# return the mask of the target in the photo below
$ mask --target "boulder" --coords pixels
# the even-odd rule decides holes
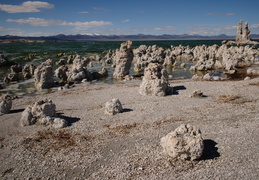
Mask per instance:
[[[140,86],[139,93],[143,95],[161,96],[165,96],[166,94],[170,93],[171,89],[168,80],[168,75],[166,70],[162,68],[162,66],[156,63],[151,63],[145,68],[144,75],[144,76]]]
[[[55,71],[55,76],[59,78],[61,81],[62,82],[64,83],[67,82],[68,78],[69,71],[68,70],[68,66],[63,65],[63,66],[58,67]]]
[[[160,143],[163,148],[165,154],[173,158],[177,158],[185,160],[196,160],[200,158],[201,158],[203,151],[204,147],[204,143],[202,138],[201,131],[195,127],[191,125],[187,124],[182,124],[176,129],[165,136],[161,138],[161,142]]]
[[[26,64],[23,68],[22,73],[24,78],[27,79],[32,78],[32,77],[34,74],[34,72],[36,68],[33,64]]]
[[[12,102],[11,97],[10,95],[6,95],[2,97],[0,105],[0,115],[6,114],[9,113],[12,107]]]
[[[53,69],[53,64],[51,59],[48,59],[36,68],[34,72],[35,84],[36,89],[40,90],[43,89],[47,89],[52,87],[54,83],[54,81],[53,74],[54,76]]]
[[[114,63],[115,69],[113,75],[114,78],[118,79],[122,79],[127,75],[129,75],[129,71],[131,67],[131,65],[133,58],[133,52],[131,48],[132,44],[132,41],[126,41],[128,42],[123,42],[120,47],[120,49],[116,51],[116,53]]]
[[[120,99],[113,98],[113,99],[105,103],[105,114],[112,115],[119,114],[117,113],[122,113],[123,111],[122,105],[120,101],[118,100]]]
[[[108,76],[108,70],[106,68],[102,68],[101,71],[97,72],[93,72],[92,75],[93,79],[98,79],[103,78]]]
[[[67,126],[67,121],[63,120],[65,119],[57,118],[56,115],[56,105],[50,100],[46,100],[48,99],[40,101],[34,103],[33,105],[29,105],[23,112],[21,117],[20,122],[22,126],[29,126],[37,123],[46,126],[50,126],[56,128],[62,128],[66,126]]]

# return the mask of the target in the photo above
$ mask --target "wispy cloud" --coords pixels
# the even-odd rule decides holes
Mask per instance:
[[[26,1],[19,5],[12,5],[4,4],[0,4],[0,10],[10,13],[23,13],[36,12],[40,12],[40,9],[47,9],[54,8],[54,5],[47,2],[37,1]]]
[[[90,12],[87,11],[82,11],[77,13],[81,14],[86,14]]]
[[[10,28],[0,27],[0,31],[20,31],[22,29],[14,28]]]
[[[32,26],[54,26],[59,24],[63,22],[56,20],[49,20],[38,18],[30,17],[26,19],[15,19],[17,20],[12,19],[8,19],[5,21],[10,22],[15,22],[19,24],[28,24]]]
[[[208,35],[212,35],[225,34],[234,35],[236,32],[237,26],[233,25],[235,26],[228,25],[226,26],[211,27],[207,26],[199,26],[197,27],[195,26],[189,29],[188,32],[190,34]]]
[[[138,10],[137,13],[144,13],[144,10]]]
[[[102,7],[93,7],[94,10],[99,11],[106,12],[110,10]]]
[[[259,28],[259,24],[253,24],[252,26],[251,24],[251,29]]]
[[[21,24],[28,24],[32,26],[72,26],[88,28],[96,27],[101,26],[112,25],[112,22],[104,21],[92,21],[82,22],[78,21],[74,22],[70,22],[58,20],[48,20],[39,18],[29,17],[31,18],[23,19],[15,19],[17,20],[12,19],[8,19],[5,21],[10,22],[15,22]]]
[[[122,22],[127,23],[131,21],[128,19],[124,19],[126,20],[122,20]]]
[[[223,14],[219,13],[207,13],[207,16],[234,16],[237,14],[233,13],[227,13]]]
[[[156,31],[174,31],[177,29],[175,27],[171,26],[166,26],[162,27],[157,27],[153,29]]]

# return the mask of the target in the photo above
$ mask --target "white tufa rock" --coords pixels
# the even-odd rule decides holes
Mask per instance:
[[[67,122],[64,119],[56,118],[56,106],[51,100],[47,100],[43,101],[43,100],[37,102],[32,105],[30,105],[23,111],[22,116],[20,120],[21,125],[24,126],[28,126],[32,125],[36,123],[46,126],[50,126],[56,128],[61,128],[67,126]]]
[[[182,124],[176,129],[165,136],[161,138],[161,142],[160,143],[163,148],[165,154],[166,154],[173,158],[179,158],[185,160],[195,160],[199,159],[202,155],[204,147],[204,143],[201,135],[201,131],[195,127],[191,125],[187,124],[188,125]]]
[[[129,75],[129,71],[131,67],[131,65],[133,58],[133,52],[131,48],[132,44],[132,41],[129,41],[121,43],[120,49],[116,51],[116,53],[114,61],[115,71],[114,69],[113,77],[117,79],[122,79],[127,75]]]
[[[10,95],[6,95],[2,97],[2,101],[0,103],[0,115],[1,115],[9,113],[12,107],[12,102],[11,97]]]
[[[117,113],[122,113],[123,111],[122,105],[120,101],[118,100],[120,99],[113,98],[113,99],[105,103],[105,114],[112,115],[119,114]]]
[[[161,65],[155,63],[151,63],[145,68],[144,75],[140,88],[139,93],[143,95],[163,96],[165,96],[170,90],[171,89],[168,82],[168,78],[167,71],[164,69],[163,69]]]

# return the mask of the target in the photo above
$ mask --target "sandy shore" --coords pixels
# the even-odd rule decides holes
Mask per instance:
[[[21,98],[13,100],[13,107],[11,112],[0,117],[1,124],[0,129],[0,179],[207,179],[259,179],[259,77],[245,81],[196,81],[186,80],[169,82],[174,88],[174,94],[163,97],[142,96],[138,93],[140,81],[136,80],[112,85],[100,83],[94,84],[79,84],[75,87],[67,90],[57,91],[53,93]],[[160,144],[160,139],[183,123],[194,125],[202,130],[205,146],[204,155],[200,161],[183,161],[170,159],[163,154]],[[29,104],[46,98],[51,99],[56,105],[58,115],[70,122],[69,126],[61,130],[50,129],[37,125],[21,127],[19,121],[22,112]],[[124,112],[113,116],[105,115],[103,107],[106,102],[113,98],[118,98],[123,105]],[[193,91],[200,89],[206,97],[198,98],[190,98]]]

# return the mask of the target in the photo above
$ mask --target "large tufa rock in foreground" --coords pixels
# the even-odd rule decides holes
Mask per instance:
[[[4,96],[3,96],[1,101],[0,104],[0,115],[6,114],[9,113],[12,107],[12,102],[11,97],[10,95],[6,95]]]
[[[133,58],[133,52],[131,48],[132,44],[132,41],[126,41],[128,42],[123,42],[121,45],[120,50],[117,50],[116,53],[114,62],[115,68],[114,72],[113,77],[117,79],[121,79],[125,77],[127,75],[129,75],[129,71],[131,67],[131,65]]]
[[[168,75],[166,70],[162,68],[162,66],[158,64],[154,63],[150,63],[148,66],[148,67],[145,68],[144,75],[142,82],[140,86],[140,91],[139,89],[140,94],[145,95],[161,96],[165,96],[166,94],[170,93],[171,89],[168,82]]]
[[[113,98],[113,99],[107,102],[106,101],[105,108],[105,114],[112,115],[113,115],[123,112],[123,110],[121,102],[120,103],[119,99]]]
[[[23,111],[22,116],[20,120],[21,125],[24,126],[29,126],[37,123],[46,126],[51,126],[55,128],[62,128],[67,126],[67,121],[66,121],[63,119],[55,117],[56,115],[56,105],[50,100],[46,100],[48,99],[44,100],[43,100],[36,102],[32,105],[30,105]]]
[[[54,76],[53,69],[53,64],[51,59],[48,59],[36,68],[34,72],[35,84],[36,89],[40,90],[43,89],[47,89],[52,87],[54,83],[54,81],[53,74]]]
[[[204,147],[204,143],[201,134],[200,130],[193,126],[188,124],[187,125],[183,124],[176,129],[165,136],[161,138],[161,142],[160,143],[163,148],[165,154],[166,154],[173,158],[179,158],[185,160],[195,160],[199,159],[202,155]]]

